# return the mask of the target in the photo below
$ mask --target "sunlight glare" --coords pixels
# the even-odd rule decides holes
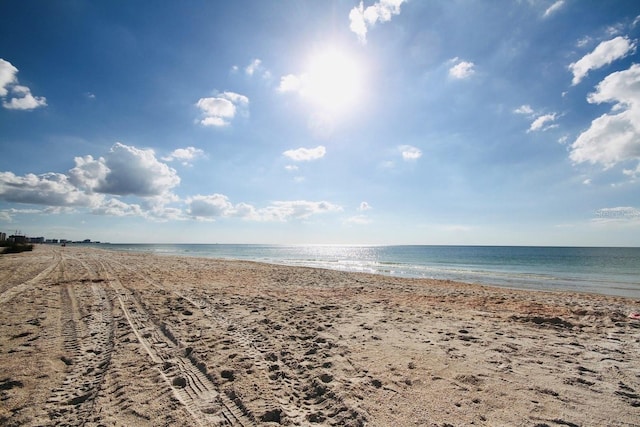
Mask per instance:
[[[328,112],[341,112],[353,106],[361,97],[362,75],[357,63],[349,56],[335,49],[330,49],[314,55],[310,58],[303,95],[310,101]]]

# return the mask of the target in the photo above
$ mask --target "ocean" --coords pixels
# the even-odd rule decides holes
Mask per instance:
[[[487,246],[377,246],[321,245],[180,244],[102,244],[103,248],[121,251],[144,252],[158,254],[258,261],[267,263],[324,268],[346,271],[371,273],[402,277],[446,279],[475,284],[493,285],[516,289],[586,292],[627,297],[640,299],[640,248]]]

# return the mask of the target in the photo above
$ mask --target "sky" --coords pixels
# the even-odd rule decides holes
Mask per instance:
[[[417,0],[257,0],[164,2],[63,0],[54,2],[25,0],[0,3],[0,231],[50,238],[125,243],[413,244],[497,245],[640,246],[640,4],[635,0],[586,1],[572,0],[421,1]]]

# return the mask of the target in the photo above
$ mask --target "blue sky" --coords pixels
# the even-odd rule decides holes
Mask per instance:
[[[25,1],[0,4],[0,230],[11,233],[18,229],[29,236],[126,242],[559,245],[640,245],[640,69],[638,52],[640,5],[635,1],[520,0],[498,1],[339,0],[142,2]]]

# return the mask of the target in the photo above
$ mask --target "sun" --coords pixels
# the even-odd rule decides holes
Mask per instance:
[[[357,61],[352,57],[336,49],[328,49],[316,53],[310,57],[304,78],[302,95],[312,103],[327,112],[341,112],[354,106],[360,100],[362,93],[363,76]]]

